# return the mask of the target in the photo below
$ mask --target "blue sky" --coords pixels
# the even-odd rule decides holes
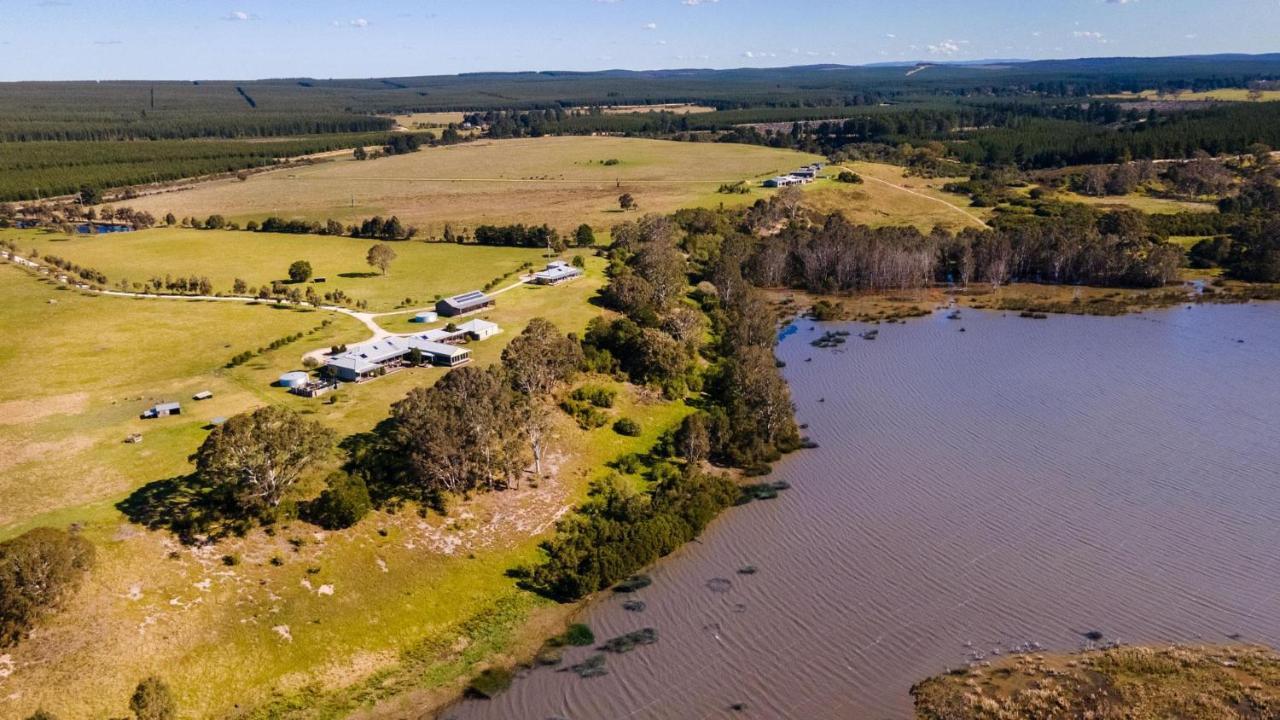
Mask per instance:
[[[826,62],[852,64],[922,59],[1035,58],[1280,51],[1280,2],[1269,0],[531,0],[519,1],[421,0],[0,0],[0,80],[101,79],[247,79],[271,77],[364,77],[504,70],[777,66]]]

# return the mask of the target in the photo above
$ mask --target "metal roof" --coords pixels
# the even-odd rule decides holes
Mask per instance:
[[[440,301],[457,308],[464,308],[477,306],[492,302],[492,299],[485,293],[481,291],[473,291],[442,299]]]
[[[540,279],[553,281],[581,275],[583,274],[581,270],[575,267],[567,265],[555,265],[534,274],[535,278]]]

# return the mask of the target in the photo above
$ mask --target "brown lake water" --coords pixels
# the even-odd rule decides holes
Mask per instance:
[[[1123,643],[1248,641],[1280,646],[1280,305],[1194,307],[1119,318],[1053,317],[1045,321],[969,311],[956,321],[937,315],[881,328],[875,342],[856,337],[866,326],[801,323],[778,347],[805,431],[821,447],[795,454],[778,465],[772,478],[793,484],[777,499],[730,510],[694,542],[648,571],[654,584],[630,596],[604,594],[581,614],[600,640],[652,626],[658,643],[607,658],[608,676],[586,679],[552,669],[531,669],[497,700],[465,702],[442,715],[459,720],[696,720],[706,718],[910,718],[912,683],[929,675],[1029,645],[1068,652],[1083,647],[1089,630]],[[808,342],[830,328],[854,331],[841,350],[814,349]],[[627,598],[645,602],[643,613],[623,609]],[[567,656],[573,663],[594,652],[580,649]]]

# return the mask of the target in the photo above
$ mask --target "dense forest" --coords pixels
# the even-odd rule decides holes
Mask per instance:
[[[386,144],[393,153],[401,147],[372,137],[392,129],[391,113],[461,110],[491,138],[601,133],[759,144],[829,154],[886,155],[883,149],[937,142],[959,163],[1012,163],[1031,168],[1143,158],[1182,158],[1203,150],[1213,154],[1240,152],[1258,141],[1280,147],[1280,116],[1266,104],[1136,103],[1102,97],[1120,92],[1206,90],[1280,80],[1280,55],[1050,61],[979,66],[931,65],[909,75],[909,66],[850,67],[829,65],[770,69],[507,73],[358,80],[285,79],[238,82],[130,82],[0,83],[0,200],[30,200],[68,193],[83,184],[113,188],[262,166],[283,158],[361,144]],[[695,102],[717,112],[613,114],[601,110],[607,105],[656,105]],[[461,139],[453,128],[444,141]]]
[[[328,134],[260,141],[240,140],[172,140],[92,142],[88,141],[54,142],[0,143],[0,200],[31,200],[72,194],[85,185],[101,189],[158,182],[270,166],[283,160],[321,152],[370,145],[383,145],[389,142],[387,133],[360,133],[356,134]]]

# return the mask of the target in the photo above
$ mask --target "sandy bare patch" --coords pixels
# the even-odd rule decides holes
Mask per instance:
[[[11,468],[47,457],[63,458],[87,449],[95,443],[93,438],[82,436],[74,436],[59,441],[39,442],[8,440],[0,440],[0,471],[5,471]]]
[[[87,408],[89,397],[88,393],[80,392],[49,397],[15,400],[0,403],[0,426],[24,424],[36,421],[55,415],[72,415],[82,413]]]

